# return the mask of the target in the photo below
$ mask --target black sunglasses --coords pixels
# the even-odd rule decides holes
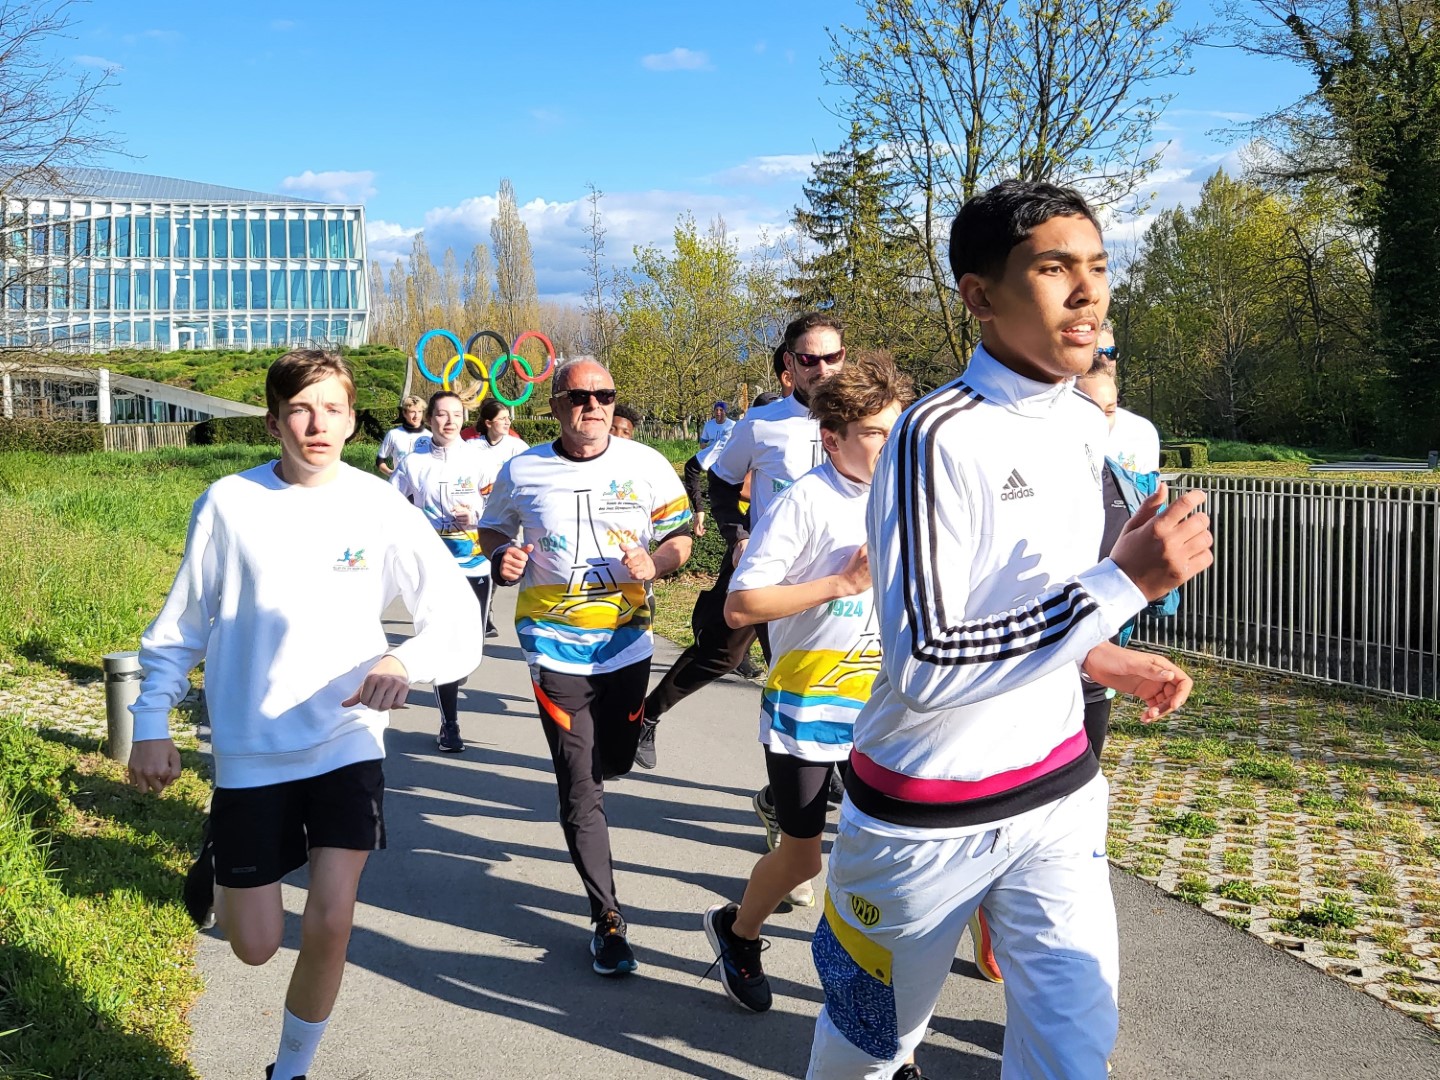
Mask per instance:
[[[600,406],[609,406],[615,403],[617,396],[617,392],[614,388],[597,389],[593,390],[576,388],[558,392],[551,396],[557,398],[566,397],[572,407],[582,407],[588,404],[592,396]]]
[[[843,347],[839,350],[826,354],[810,354],[793,352],[789,353],[801,367],[809,368],[814,367],[823,362],[837,364],[843,362],[845,354],[845,348]]]
[[[1117,361],[1120,354],[1117,347],[1112,345],[1108,347],[1098,347],[1095,351],[1097,357],[1112,362]]]

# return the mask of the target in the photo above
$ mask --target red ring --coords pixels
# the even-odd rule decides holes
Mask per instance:
[[[547,350],[546,364],[541,371],[533,376],[526,375],[521,369],[517,360],[512,355],[511,368],[518,378],[527,383],[538,382],[548,378],[552,372],[556,361],[556,355],[554,347],[549,338],[539,331],[526,331],[519,336],[509,351],[513,354],[518,353],[520,345],[529,338],[535,338],[544,344]]]

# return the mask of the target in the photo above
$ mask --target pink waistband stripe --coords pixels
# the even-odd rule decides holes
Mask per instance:
[[[884,795],[908,802],[923,803],[955,803],[997,795],[1015,789],[1068,765],[1090,750],[1088,739],[1083,729],[1059,745],[1040,761],[1034,764],[973,781],[915,778],[885,768],[857,750],[851,750],[850,766],[866,785]]]

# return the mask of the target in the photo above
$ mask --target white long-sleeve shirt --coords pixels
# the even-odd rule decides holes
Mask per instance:
[[[1107,434],[1103,413],[1068,382],[1034,383],[1000,364],[981,346],[961,379],[928,395],[909,409],[895,427],[878,463],[867,520],[870,560],[883,643],[881,672],[856,723],[849,811],[867,826],[970,830],[1051,801],[1088,782],[1096,768],[1084,736],[1081,689],[1074,665],[1145,605],[1144,596],[1109,558],[1096,565],[1102,527],[1101,473]]]
[[[252,787],[318,775],[354,762],[382,758],[387,714],[360,706],[342,707],[377,661],[389,651],[403,664],[411,682],[449,682],[468,675],[480,661],[484,632],[478,608],[454,561],[422,515],[385,481],[342,464],[334,480],[312,488],[288,484],[279,478],[273,462],[218,480],[194,504],[183,560],[164,607],[141,638],[140,662],[145,674],[139,698],[132,706],[135,740],[169,737],[168,714],[189,689],[188,673],[204,658],[217,787]],[[390,650],[381,617],[387,605],[399,595],[412,614],[416,635]]]

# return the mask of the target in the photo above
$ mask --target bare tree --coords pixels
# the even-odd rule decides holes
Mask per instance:
[[[590,193],[586,199],[588,206],[587,219],[584,231],[587,237],[586,252],[586,268],[588,283],[583,308],[589,323],[588,335],[590,351],[608,365],[610,361],[610,348],[615,328],[614,304],[612,299],[615,283],[613,274],[607,270],[604,260],[606,230],[604,226],[600,206],[603,193],[595,184],[591,183],[586,186]]]
[[[861,0],[865,23],[830,32],[834,53],[825,66],[829,80],[849,91],[839,113],[887,152],[895,184],[891,197],[925,257],[949,347],[957,359],[969,356],[969,329],[961,320],[943,265],[947,226],[965,199],[1006,177],[1078,184],[1099,206],[1123,205],[1134,197],[1164,151],[1153,143],[1155,123],[1171,96],[1154,89],[1155,82],[1185,70],[1190,38],[1174,31],[1172,4],[1117,0]]]
[[[105,111],[99,95],[113,80],[113,71],[75,70],[59,57],[53,43],[71,27],[73,0],[6,0],[0,4],[0,268],[0,347],[8,348],[13,329],[4,326],[15,288],[22,291],[31,283],[67,265],[69,256],[56,259],[34,249],[27,231],[30,198],[66,195],[70,184],[66,172],[115,147],[114,139],[100,131],[99,122]]]
[[[500,182],[497,213],[491,223],[491,239],[496,268],[496,314],[502,334],[512,341],[524,330],[534,328],[538,315],[538,296],[531,245],[526,227],[520,215],[511,181],[507,177]]]

